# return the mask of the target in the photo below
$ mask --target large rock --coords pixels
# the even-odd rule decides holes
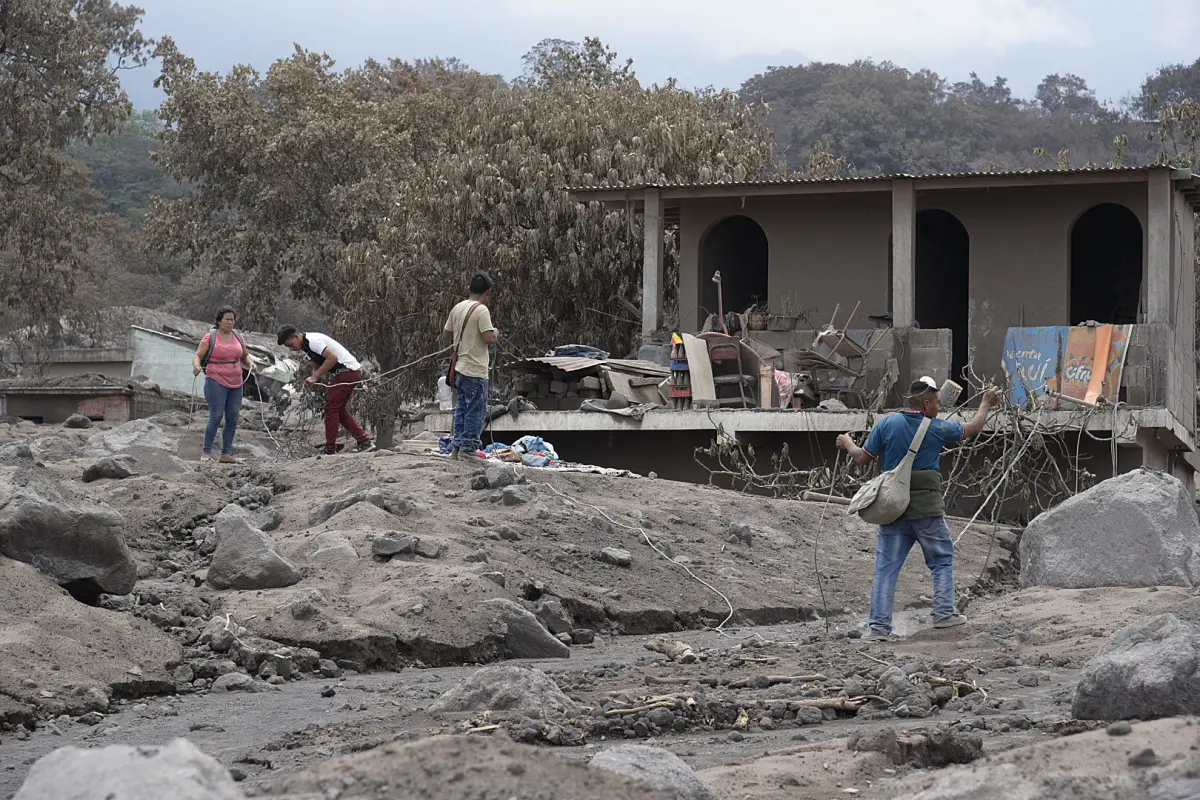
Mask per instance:
[[[52,435],[37,438],[30,443],[30,449],[35,459],[45,462],[56,462],[76,458],[82,456],[82,449],[73,441],[63,436]]]
[[[522,745],[503,738],[478,736],[433,736],[410,742],[393,741],[360,753],[319,761],[301,772],[285,774],[275,780],[269,796],[291,800],[315,800],[337,797],[347,800],[428,798],[438,800],[653,800],[680,800],[680,796],[569,760],[541,748]]]
[[[521,711],[539,713],[543,716],[577,713],[578,707],[561,690],[557,684],[541,670],[513,665],[499,665],[478,670],[462,683],[445,693],[429,707],[431,712]]]
[[[503,649],[506,658],[567,658],[570,654],[569,648],[548,631],[530,611],[505,598],[496,598],[484,601],[484,604],[499,612],[501,622],[506,626],[503,638]]]
[[[1179,480],[1168,474],[1141,468],[1103,482],[1034,518],[1020,541],[1021,585],[1066,588],[1085,588],[1109,586],[1140,587],[1172,585],[1190,587],[1200,585],[1200,526],[1192,498]]]
[[[118,455],[102,457],[85,468],[81,478],[84,483],[88,483],[103,479],[109,479],[118,480],[133,476],[138,474],[136,459],[126,453]]]
[[[68,417],[62,424],[64,428],[73,429],[87,429],[93,427],[93,422],[89,417],[83,414],[77,413]]]
[[[1081,719],[1150,719],[1188,714],[1200,714],[1200,628],[1170,613],[1138,620],[1116,632],[1084,669],[1077,685],[1072,707],[1074,717]]]
[[[363,502],[373,505],[396,516],[406,516],[415,512],[415,506],[411,501],[397,496],[378,487],[370,487],[347,490],[324,502],[311,510],[309,517],[309,525],[314,526],[326,521],[336,514],[358,503]]]
[[[119,800],[245,800],[226,769],[185,739],[177,739],[163,747],[132,747],[122,745],[91,749],[68,747],[58,749],[35,762],[13,800],[96,800],[101,797]]]
[[[141,447],[160,450],[174,451],[177,445],[166,433],[163,428],[151,421],[142,419],[129,422],[111,430],[94,435],[88,440],[85,450],[88,455],[101,456],[124,452],[133,447]]]
[[[206,580],[210,586],[220,589],[262,589],[286,587],[296,583],[303,577],[295,566],[276,551],[273,541],[268,535],[253,526],[248,512],[242,508],[231,504],[219,513],[214,522],[214,530],[218,542]]]
[[[0,468],[0,554],[32,565],[55,578],[58,583],[79,596],[97,596],[101,593],[124,595],[132,591],[136,580],[136,565],[124,539],[122,517],[115,509],[84,496],[68,482],[60,481],[41,468]]]
[[[332,531],[326,531],[315,536],[311,545],[312,549],[309,555],[309,560],[313,563],[325,567],[336,567],[351,563],[359,559],[357,553],[349,539],[340,532]]]
[[[590,766],[622,775],[660,789],[673,791],[680,800],[716,800],[716,794],[685,762],[664,748],[641,745],[618,745],[599,753],[591,759]]]
[[[924,691],[911,682],[903,670],[896,667],[890,667],[879,677],[878,694],[890,702],[897,709],[903,708],[907,712],[902,716],[924,717],[928,716],[932,709],[932,703]]]

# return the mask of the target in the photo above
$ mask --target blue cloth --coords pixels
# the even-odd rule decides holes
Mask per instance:
[[[882,471],[888,471],[898,466],[910,447],[924,416],[920,412],[903,411],[889,415],[874,426],[863,448],[874,457],[881,459]],[[939,455],[943,447],[962,441],[964,437],[963,423],[933,418],[912,467],[914,471],[925,470],[940,471]]]
[[[486,416],[486,403],[488,392],[488,383],[486,379],[457,374],[456,379],[457,405],[455,410],[453,448],[462,451],[473,453],[482,448],[481,436]]]
[[[206,378],[204,385],[204,395],[208,406],[209,416],[203,443],[203,453],[210,455],[215,441],[217,430],[224,418],[222,438],[222,454],[231,454],[243,397],[243,387],[231,389],[210,378]]]
[[[872,592],[869,624],[872,631],[887,634],[891,634],[895,592],[898,576],[913,544],[920,543],[926,563],[932,574],[933,588],[933,618],[935,622],[953,616],[956,612],[953,562],[954,548],[950,531],[943,516],[920,520],[903,520],[881,527],[877,539],[875,574]]]
[[[452,436],[444,436],[439,438],[439,454],[448,455],[452,452]]]

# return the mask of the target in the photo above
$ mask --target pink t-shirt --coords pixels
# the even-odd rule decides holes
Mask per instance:
[[[210,354],[205,370],[205,374],[227,388],[240,388],[243,384],[242,367],[240,363],[242,356],[242,349],[241,344],[237,337],[231,334],[228,342],[218,335],[216,346]],[[211,331],[202,338],[202,344],[207,348],[212,333]]]

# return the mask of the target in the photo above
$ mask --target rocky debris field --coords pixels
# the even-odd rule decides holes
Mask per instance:
[[[866,642],[861,637],[873,570],[873,530],[835,506],[764,499],[672,482],[460,464],[407,446],[379,453],[203,466],[189,459],[200,426],[175,412],[121,426],[0,427],[0,796],[37,797],[93,797],[100,785],[123,797],[449,798],[622,797],[638,798],[1017,797],[1186,797],[1200,770],[1193,751],[1161,741],[1194,734],[1186,720],[1127,723],[1200,712],[1200,607],[1193,595],[1200,558],[1200,524],[1182,486],[1170,476],[1143,470],[1106,482],[1034,521],[1027,532],[971,527],[957,544],[956,579],[970,624],[945,631],[929,626],[929,574],[915,554],[901,576],[894,641]],[[1117,555],[1098,566],[1096,553],[1117,549],[1136,529],[1140,559]],[[269,452],[270,437],[247,430],[242,447]],[[987,794],[1009,773],[1022,794]],[[1111,751],[1145,741],[1117,765]]]

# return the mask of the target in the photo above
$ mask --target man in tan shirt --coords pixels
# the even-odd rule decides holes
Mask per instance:
[[[457,402],[455,411],[452,456],[479,459],[478,453],[482,446],[481,435],[485,421],[490,363],[489,346],[497,340],[497,332],[492,322],[487,304],[491,294],[492,284],[490,277],[483,273],[477,273],[472,278],[469,285],[470,297],[452,308],[444,327],[444,336],[456,346],[457,358],[455,370]]]

